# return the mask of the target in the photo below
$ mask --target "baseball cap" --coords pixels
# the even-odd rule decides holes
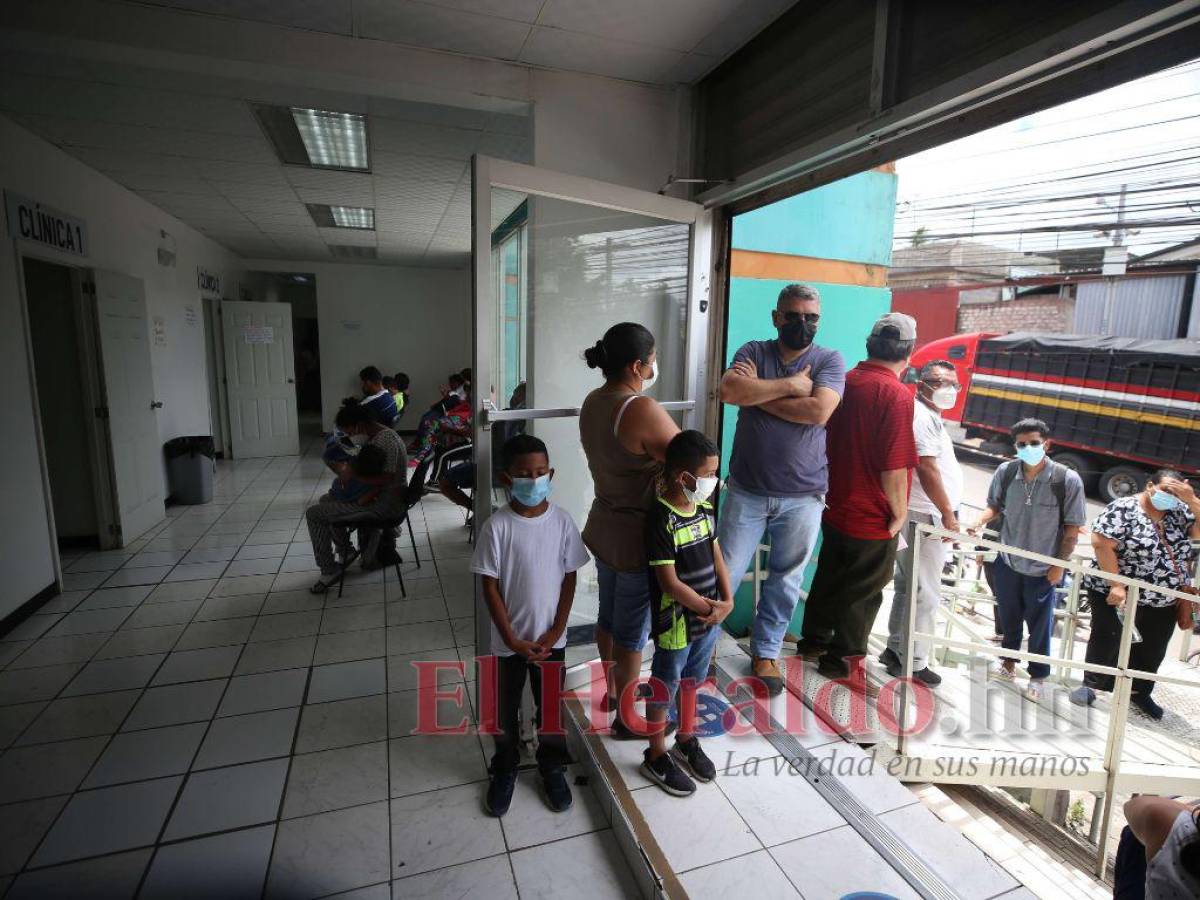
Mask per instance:
[[[874,324],[870,332],[870,336],[879,336],[885,328],[892,327],[898,332],[897,339],[903,341],[914,341],[917,337],[916,320],[912,317],[903,313],[891,312],[880,317]]]

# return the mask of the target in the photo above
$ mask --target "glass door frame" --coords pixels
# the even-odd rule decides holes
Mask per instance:
[[[708,382],[709,328],[722,324],[714,321],[710,300],[714,238],[714,213],[697,203],[637,189],[476,154],[472,158],[472,304],[473,370],[475,374],[473,437],[476,471],[473,502],[476,535],[492,513],[492,468],[491,425],[498,421],[579,417],[579,408],[500,410],[492,401],[489,390],[496,336],[497,302],[492,257],[492,189],[502,189],[686,224],[690,227],[683,400],[662,403],[666,409],[682,413],[684,428],[704,428],[704,402],[697,402]],[[489,653],[490,629],[479,580],[475,578],[475,643],[477,656]]]

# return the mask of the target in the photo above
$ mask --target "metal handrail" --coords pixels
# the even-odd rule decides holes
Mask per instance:
[[[481,419],[485,427],[497,422],[506,421],[521,421],[535,419],[568,418],[578,418],[582,408],[576,407],[519,409],[497,409],[491,401],[484,401]],[[695,400],[659,402],[659,406],[670,412],[689,412],[695,410]]]
[[[1193,595],[1094,568],[1081,560],[1062,560],[966,534],[950,531],[931,525],[913,523],[913,541],[904,552],[910,554],[913,562],[909,567],[909,600],[904,632],[905,652],[897,721],[896,753],[902,757],[905,753],[910,687],[912,683],[914,643],[918,638],[988,656],[1011,658],[1057,665],[1061,671],[1068,668],[1113,675],[1114,681],[1103,765],[1106,776],[1096,863],[1097,876],[1103,877],[1107,863],[1107,844],[1111,829],[1116,785],[1119,778],[1133,679],[1142,678],[1190,687],[1200,687],[1199,682],[1129,668],[1129,658],[1136,614],[1124,616],[1116,667],[1102,666],[1071,658],[1036,654],[962,640],[916,630],[917,601],[921,569],[916,563],[923,540],[945,539],[993,549],[1006,554],[1045,563],[1074,573],[1068,604],[1069,609],[1077,609],[1079,578],[1085,567],[1090,575],[1128,587],[1126,607],[1136,612],[1141,591],[1147,590],[1185,602],[1196,603]]]

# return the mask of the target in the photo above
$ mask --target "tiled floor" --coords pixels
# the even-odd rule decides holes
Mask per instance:
[[[622,855],[588,787],[577,787],[575,808],[558,817],[545,809],[532,778],[522,775],[512,809],[501,823],[481,811],[487,748],[478,736],[410,736],[416,718],[414,661],[472,658],[472,588],[465,564],[470,551],[461,513],[444,502],[428,501],[413,516],[424,565],[404,565],[409,597],[403,600],[393,574],[365,573],[348,578],[343,598],[313,596],[306,590],[316,577],[302,511],[330,480],[317,456],[220,463],[214,504],[173,509],[167,521],[125,550],[76,556],[64,561],[66,590],[0,640],[0,890],[4,898],[91,897],[249,898],[478,896],[487,898],[551,896],[627,897],[636,891]]]

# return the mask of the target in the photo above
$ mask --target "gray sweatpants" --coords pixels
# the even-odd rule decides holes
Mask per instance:
[[[344,560],[353,549],[349,536],[349,525],[373,522],[396,517],[402,510],[402,501],[393,498],[391,494],[385,495],[369,506],[365,507],[357,504],[338,501],[326,494],[315,504],[307,508],[305,515],[308,526],[316,563],[324,576],[337,572],[337,562],[334,555],[334,550]]]
[[[941,602],[941,577],[949,544],[923,534],[917,566],[920,578],[914,630],[931,634],[936,621],[936,612]],[[889,634],[888,645],[903,663],[905,656],[904,636],[909,613],[910,552],[906,550],[898,553],[894,586],[895,591],[889,619]],[[918,639],[914,642],[913,671],[919,671],[927,666],[930,649],[930,641]],[[939,517],[936,524],[932,515],[913,512],[909,514],[909,526],[906,531],[906,540],[911,548],[915,538],[915,523],[941,525]]]

